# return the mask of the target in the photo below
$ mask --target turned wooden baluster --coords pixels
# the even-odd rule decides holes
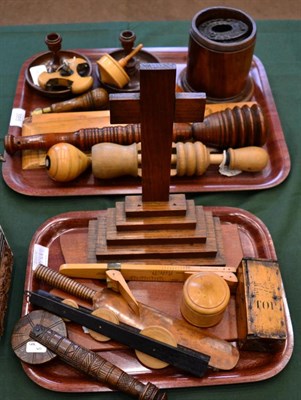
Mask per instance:
[[[151,383],[144,384],[131,376],[119,368],[97,354],[82,347],[56,332],[39,324],[35,325],[30,333],[30,337],[34,340],[40,343],[59,356],[59,358],[68,364],[107,385],[114,389],[116,389],[142,400],[163,400],[167,399],[167,394],[158,390],[160,389]]]
[[[250,108],[247,104],[241,107],[236,106],[232,109],[228,109],[214,113],[204,118],[204,122],[173,124],[173,134],[172,138],[173,142],[193,140],[201,141],[206,145],[219,148],[231,148],[250,146],[261,146],[265,144],[267,137],[267,128],[262,111],[258,104],[254,104]],[[100,128],[92,128],[82,129],[73,133],[60,133],[44,134],[28,136],[21,136],[6,135],[4,140],[6,152],[11,155],[20,150],[24,150],[28,149],[35,150],[46,150],[57,143],[62,142],[70,143],[82,150],[90,150],[93,145],[104,142],[108,142],[126,145],[141,141],[141,133],[140,124],[130,124],[125,126],[111,126]]]
[[[95,177],[101,179],[111,179],[127,175],[136,177],[142,176],[141,167],[143,160],[141,154],[141,144],[134,143],[128,146],[124,146],[113,143],[100,143],[92,147],[91,155],[87,155],[77,148],[70,144],[66,143],[58,143],[50,148],[45,159],[45,165],[49,177],[58,182],[67,182],[75,179],[89,167],[92,165],[92,172]],[[170,159],[170,176],[199,176],[205,173],[210,164],[219,165],[223,163],[231,170],[236,170],[248,172],[261,172],[267,165],[269,158],[267,151],[263,147],[250,146],[238,149],[229,148],[225,153],[211,153],[209,149],[205,145],[200,142],[177,142],[173,147],[173,152]]]

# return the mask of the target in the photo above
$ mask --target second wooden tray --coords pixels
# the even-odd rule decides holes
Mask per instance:
[[[203,378],[198,378],[184,374],[170,366],[161,370],[151,370],[145,367],[135,358],[133,351],[117,343],[100,344],[94,341],[83,331],[82,327],[72,323],[68,323],[68,336],[73,340],[86,347],[99,352],[105,358],[144,382],[149,381],[162,388],[196,387],[214,385],[254,382],[270,378],[279,373],[287,364],[292,354],[294,343],[292,325],[284,291],[283,294],[287,331],[287,338],[283,348],[273,353],[245,351],[240,351],[240,359],[236,367],[229,371],[210,371]],[[89,221],[103,215],[105,211],[72,212],[58,215],[45,222],[35,233],[30,246],[27,267],[25,287],[26,291],[42,289],[50,290],[50,287],[34,279],[32,266],[35,255],[35,245],[45,246],[49,251],[49,267],[57,271],[60,265],[65,262],[61,247],[62,237],[68,238],[74,249],[74,262],[85,262],[87,255],[87,238]],[[211,211],[215,217],[219,218],[222,226],[237,225],[244,257],[253,257],[265,259],[277,259],[272,239],[265,225],[257,217],[241,209],[226,207],[205,207],[206,211]],[[50,363],[36,366],[23,364],[24,370],[28,377],[41,386],[51,390],[66,392],[100,392],[110,390],[99,382],[94,381],[54,358]],[[129,285],[137,300],[156,308],[177,318],[181,318],[180,309],[180,302],[183,284],[176,282],[139,282],[130,281]],[[227,331],[231,331],[236,324],[235,305],[217,326],[209,328],[209,332],[226,339]],[[102,288],[104,284],[99,281],[86,279],[80,279],[79,281],[97,290]],[[22,316],[32,310],[32,306],[27,300],[25,295],[22,311]],[[235,338],[230,339],[235,342]]]

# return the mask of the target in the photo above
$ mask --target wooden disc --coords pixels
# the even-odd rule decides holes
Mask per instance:
[[[172,346],[177,347],[177,343],[175,338],[171,332],[165,328],[160,326],[150,326],[140,331],[141,334],[156,340]],[[142,352],[137,350],[135,350],[136,355],[140,362],[146,366],[153,369],[160,369],[164,368],[169,365],[169,364]]]
[[[105,308],[99,308],[95,310],[90,314],[98,317],[103,318],[103,319],[116,324],[120,324],[117,316],[112,310]],[[91,337],[100,342],[105,342],[111,340],[110,338],[98,332],[92,331],[94,330],[89,329],[89,333]]]
[[[13,349],[18,358],[27,363],[32,364],[41,364],[49,361],[56,357],[56,354],[50,351],[44,346],[33,340],[29,336],[31,331],[35,325],[40,324],[53,330],[63,336],[67,336],[67,332],[65,324],[62,318],[43,310],[35,310],[21,318],[15,325],[12,336],[11,343]]]
[[[79,307],[76,301],[72,299],[68,298],[67,298],[63,300],[62,299],[62,303],[74,308],[78,309]],[[68,322],[70,322],[70,320],[66,318],[63,318],[63,321]]]

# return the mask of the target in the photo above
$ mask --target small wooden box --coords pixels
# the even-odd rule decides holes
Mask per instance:
[[[236,295],[237,318],[238,344],[241,349],[255,351],[275,351],[283,346],[287,336],[283,298],[283,286],[278,263],[276,261],[255,259],[243,259],[237,271],[238,285]]]

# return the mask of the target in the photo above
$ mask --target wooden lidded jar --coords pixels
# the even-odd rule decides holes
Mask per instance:
[[[181,86],[185,91],[194,92],[205,92],[209,101],[214,102],[247,101],[251,98],[253,91],[253,85],[249,76],[254,50],[256,38],[256,24],[248,15],[240,10],[227,7],[211,7],[201,11],[193,17],[189,37],[187,67],[183,72],[181,78]]]
[[[193,325],[200,327],[210,327],[215,325],[220,322],[230,299],[230,290],[225,280],[221,277],[213,273],[202,272],[191,275],[186,281],[183,288],[183,292],[181,304],[181,313],[186,320]]]

